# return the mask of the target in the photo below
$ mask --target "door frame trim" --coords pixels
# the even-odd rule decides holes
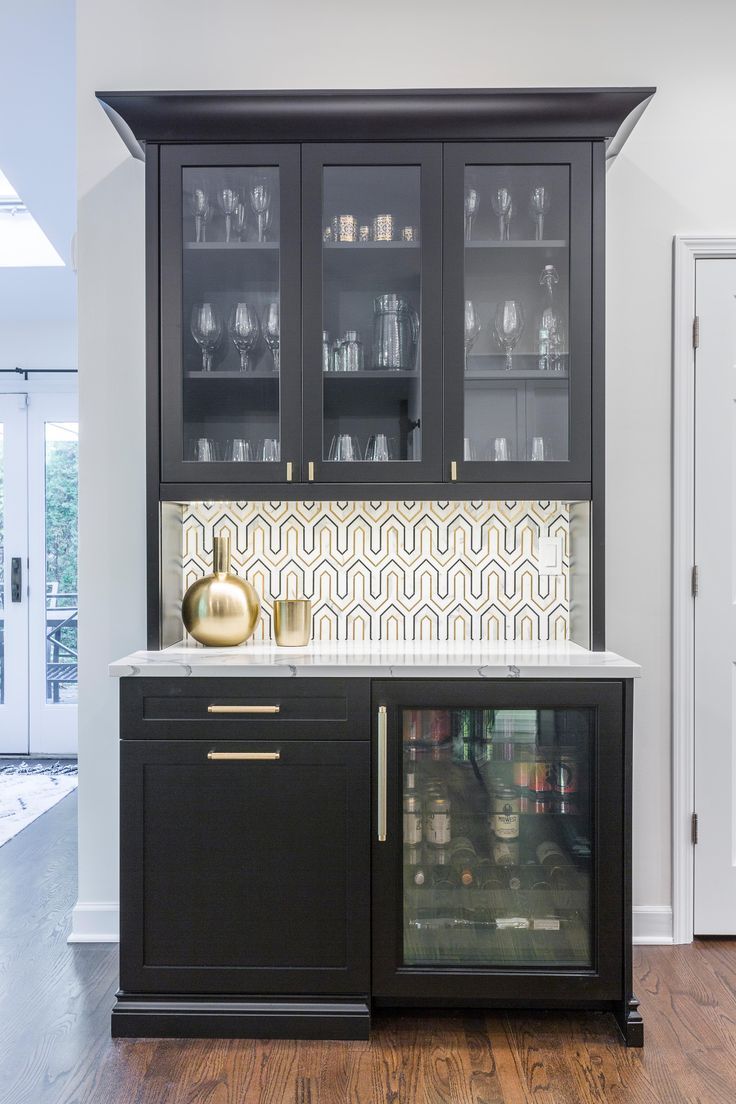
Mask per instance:
[[[691,591],[695,541],[695,377],[696,351],[693,346],[693,322],[696,304],[696,262],[700,260],[736,257],[736,237],[678,236],[673,239],[673,389],[672,458],[673,474],[672,529],[673,562],[672,567],[672,872],[673,943],[691,943],[694,935],[694,853],[691,838],[691,817],[694,810],[695,746],[695,709],[694,676],[695,646],[694,601]]]

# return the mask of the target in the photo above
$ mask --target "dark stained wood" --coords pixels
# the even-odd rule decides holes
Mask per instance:
[[[625,1049],[612,1015],[602,1013],[459,1012],[455,1014],[375,1014],[372,1041],[355,1043],[227,1040],[111,1041],[108,1022],[117,982],[117,948],[109,945],[67,945],[70,911],[75,899],[76,796],[72,794],[0,849],[0,1099],[3,1104],[590,1104],[729,1104],[736,1099],[736,941],[709,940],[682,947],[635,947],[634,980],[648,1030],[645,1049]]]

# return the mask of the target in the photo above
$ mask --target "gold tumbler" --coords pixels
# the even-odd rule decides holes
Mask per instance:
[[[312,618],[311,601],[307,599],[276,599],[273,605],[273,623],[275,640],[278,646],[293,647],[305,646],[311,639]]]

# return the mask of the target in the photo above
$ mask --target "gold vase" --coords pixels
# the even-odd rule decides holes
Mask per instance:
[[[184,596],[182,606],[182,618],[185,628],[198,642],[208,646],[225,647],[241,644],[251,636],[255,629],[260,615],[260,601],[256,592],[248,582],[230,572],[230,534],[222,533],[213,540],[213,574],[197,580],[190,586]]]

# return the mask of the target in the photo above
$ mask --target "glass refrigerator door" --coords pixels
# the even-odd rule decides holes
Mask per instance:
[[[589,967],[593,965],[592,804],[592,756],[595,710],[591,708],[505,709],[402,709],[401,718],[403,769],[403,959],[407,966],[482,967]]]

